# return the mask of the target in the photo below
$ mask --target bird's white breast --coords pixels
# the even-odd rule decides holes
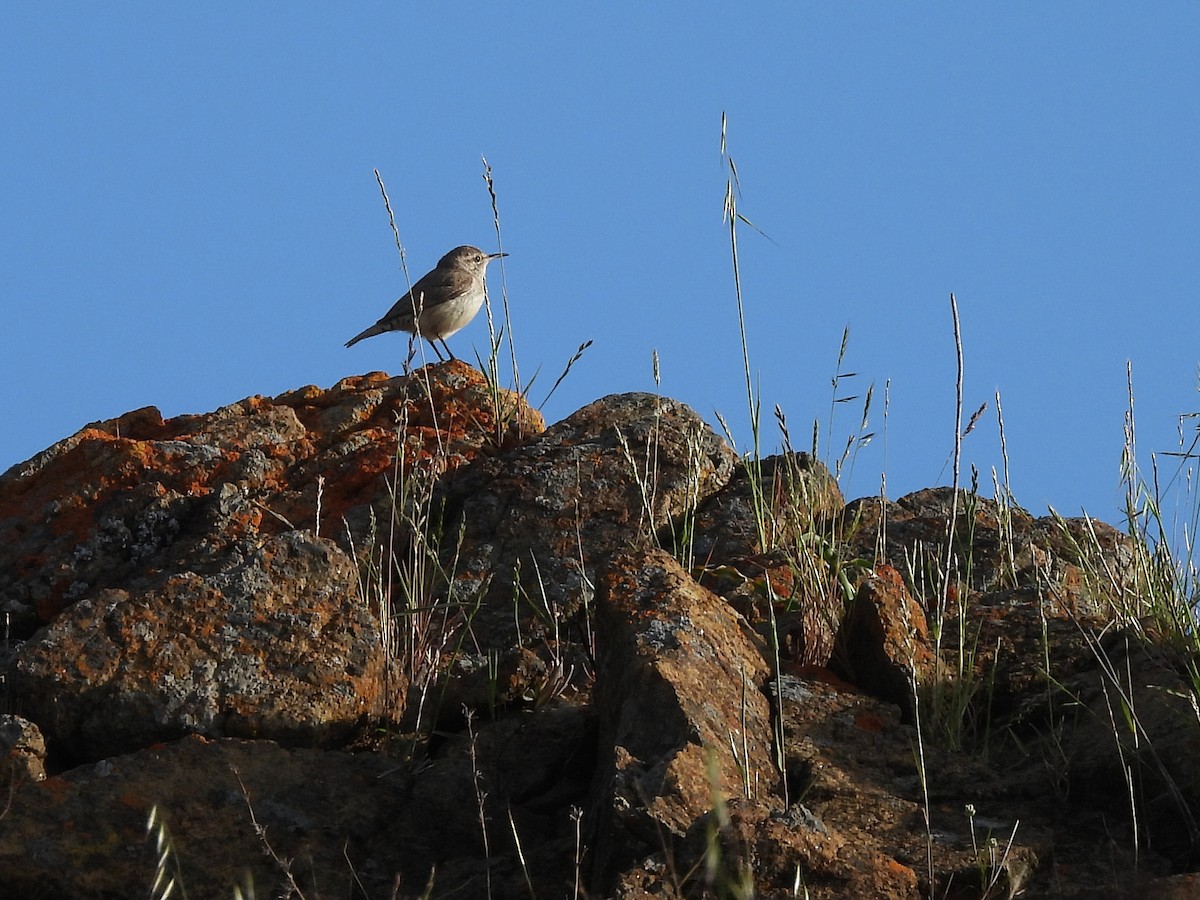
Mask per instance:
[[[428,339],[445,339],[463,328],[475,317],[482,305],[484,297],[483,290],[466,292],[451,300],[423,309],[420,315],[420,331],[422,336]]]

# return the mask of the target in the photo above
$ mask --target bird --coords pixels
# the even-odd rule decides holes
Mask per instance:
[[[409,363],[415,351],[414,342],[418,337],[428,340],[441,360],[445,360],[436,342],[440,341],[452,360],[456,358],[444,340],[462,329],[475,317],[484,301],[486,268],[491,261],[509,255],[501,252],[488,254],[475,246],[464,245],[455,248],[444,255],[433,269],[421,278],[374,324],[346,342],[347,348],[362,340],[385,332],[401,330],[411,333]]]

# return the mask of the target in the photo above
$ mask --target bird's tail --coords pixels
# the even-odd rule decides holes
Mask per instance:
[[[389,330],[378,322],[363,331],[346,342],[345,347],[349,348],[356,343],[362,340],[382,333]]]

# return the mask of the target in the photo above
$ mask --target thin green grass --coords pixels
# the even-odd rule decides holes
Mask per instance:
[[[950,499],[945,532],[931,547],[906,550],[909,585],[928,612],[937,667],[925,684],[912,683],[916,704],[917,765],[925,797],[927,831],[930,827],[925,741],[931,734],[940,745],[988,755],[993,728],[992,707],[1001,644],[981,648],[982,624],[968,625],[976,612],[968,607],[977,590],[998,591],[1025,586],[1030,573],[1042,572],[1033,588],[1047,594],[1054,590],[1053,555],[1045,563],[1019,556],[1019,534],[1000,391],[994,398],[1003,466],[991,472],[995,507],[995,535],[989,537],[987,585],[978,584],[979,538],[974,529],[990,512],[979,510],[979,474],[972,465],[969,485],[963,490],[963,443],[989,408],[986,402],[964,417],[965,356],[957,300],[949,295],[957,366]],[[1178,652],[1177,660],[1192,693],[1192,707],[1200,727],[1200,629],[1197,625],[1200,589],[1195,543],[1200,527],[1196,461],[1200,458],[1200,412],[1181,415],[1179,449],[1152,457],[1150,476],[1144,479],[1138,471],[1131,380],[1123,464],[1128,532],[1133,544],[1135,578],[1131,578],[1085,518],[1091,536],[1084,546],[1063,523],[1062,534],[1075,544],[1069,560],[1081,570],[1090,598],[1109,598],[1116,621],[1139,629],[1152,628],[1157,639]],[[722,116],[721,153],[727,169],[725,206],[751,438],[749,450],[742,454],[760,551],[780,546],[780,535],[800,533],[805,543],[792,549],[794,561],[822,559],[828,568],[846,575],[838,581],[847,591],[860,571],[839,558],[839,545],[824,542],[819,530],[786,527],[787,505],[763,482],[761,399],[751,368],[739,252],[739,226],[755,227],[739,210],[739,173],[728,153],[726,119]],[[1050,725],[1041,742],[1047,744],[1046,766],[1065,784],[1065,713],[1079,704],[1075,697],[1059,697],[1046,610],[1041,608],[1043,663]],[[1110,725],[1119,754],[1126,752],[1122,732],[1145,747],[1150,738],[1140,728],[1132,689],[1114,668],[1105,685],[1112,698]],[[984,895],[996,893],[1017,832],[1003,844],[990,840],[976,851]],[[867,388],[858,429],[830,461],[836,480],[852,472],[857,454],[874,436],[868,423],[873,389]],[[858,374],[845,366],[849,330],[845,330],[837,358],[826,435],[832,434],[836,412],[859,396],[845,387]],[[1160,468],[1168,460],[1177,467],[1165,483],[1176,493],[1175,513],[1165,514]],[[880,520],[876,559],[886,557],[886,515]],[[1131,819],[1138,818],[1135,784],[1128,783]],[[820,424],[813,422],[813,455],[817,457],[821,442]],[[782,412],[775,412],[790,456],[791,444]],[[732,447],[738,447],[723,416],[717,417]],[[933,836],[928,830],[930,878],[933,884]],[[886,486],[886,474],[881,476],[881,508]],[[779,669],[779,640],[772,648]],[[1129,760],[1122,756],[1122,771],[1129,771]],[[1160,775],[1170,784],[1165,768],[1157,766]],[[779,599],[772,594],[772,613]]]

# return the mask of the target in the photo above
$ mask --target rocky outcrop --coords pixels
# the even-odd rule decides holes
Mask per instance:
[[[1194,657],[1154,630],[1141,549],[1108,526],[1089,520],[1034,519],[1018,507],[943,488],[845,503],[829,471],[804,453],[741,461],[687,406],[648,393],[605,397],[548,429],[520,396],[492,388],[476,370],[454,361],[395,378],[374,374],[167,420],[150,408],[91,426],[0,476],[0,606],[9,628],[0,663],[5,708],[0,723],[0,896],[90,898],[148,895],[160,869],[197,897],[229,895],[359,897],[1002,897],[1183,896],[1200,859]]]
[[[78,758],[94,759],[131,751],[188,734],[271,739],[287,745],[323,747],[343,744],[359,723],[379,716],[385,708],[386,689],[404,676],[390,664],[379,620],[358,597],[356,565],[335,545],[305,530],[268,537],[246,558],[235,558],[227,570],[204,576],[189,572],[157,575],[133,589],[106,589],[69,607],[21,647],[11,674],[13,691],[21,700],[23,713],[37,723],[51,743]]]
[[[602,582],[596,621],[598,648],[594,702],[600,721],[600,748],[590,830],[595,886],[608,894],[618,878],[623,896],[647,876],[642,868],[647,858],[672,859],[690,827],[711,809],[715,798],[774,794],[779,777],[774,761],[770,707],[761,689],[770,673],[746,625],[723,601],[694,582],[671,555],[657,549],[614,559]]]
[[[673,542],[671,530],[695,512],[699,503],[727,483],[735,470],[736,456],[691,409],[673,400],[645,393],[611,396],[587,406],[506,455],[483,458],[444,485],[448,519],[462,528],[462,545],[457,555],[452,591],[465,602],[480,601],[473,627],[476,640],[485,648],[505,650],[518,642],[518,633],[541,638],[555,629],[582,640],[587,610],[593,605],[597,575],[615,552]]]

